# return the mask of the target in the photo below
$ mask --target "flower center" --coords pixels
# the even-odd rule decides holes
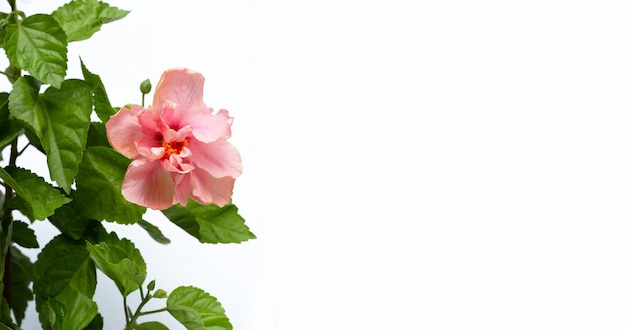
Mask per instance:
[[[162,141],[162,147],[164,148],[165,152],[163,156],[164,159],[169,158],[170,155],[175,153],[178,154],[182,151],[182,149],[188,145],[188,142],[185,138],[185,140],[178,142],[180,141],[172,141],[170,142]]]

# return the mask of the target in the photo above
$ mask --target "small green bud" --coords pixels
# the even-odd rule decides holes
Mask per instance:
[[[140,83],[140,89],[141,93],[146,94],[148,94],[151,90],[152,87],[150,82],[149,79],[147,79]]]
[[[166,298],[167,296],[167,292],[162,289],[158,289],[153,295],[154,298]]]
[[[157,281],[153,280],[147,285],[148,290],[152,291],[153,290],[154,290],[156,282]]]

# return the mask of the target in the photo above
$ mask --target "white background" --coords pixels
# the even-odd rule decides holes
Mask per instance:
[[[380,329],[625,329],[626,298],[626,35],[625,5],[620,1],[275,1],[120,1],[108,2],[133,12],[122,20],[106,25],[92,39],[70,45],[70,77],[80,77],[78,55],[104,82],[113,104],[139,103],[138,83],[149,77],[155,84],[164,69],[185,66],[205,74],[205,103],[215,108],[227,108],[235,119],[231,141],[243,153],[244,173],[235,185],[234,201],[258,239],[238,245],[199,245],[156,212],[147,214],[174,242],[161,247],[136,227],[108,226],[136,242],[148,263],[149,279],[156,278],[158,286],[169,291],[179,285],[197,285],[219,298],[237,330]],[[108,330],[122,328],[121,298],[109,280],[100,275],[97,299]],[[17,1],[26,13],[51,12],[63,1]],[[40,242],[56,233],[38,222]],[[40,167],[40,161],[18,160],[21,166]],[[24,328],[38,328],[35,316],[31,316]]]

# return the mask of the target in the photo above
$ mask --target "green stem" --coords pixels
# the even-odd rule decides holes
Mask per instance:
[[[162,312],[167,311],[167,307],[165,307],[160,309],[148,311],[142,312],[139,313],[140,316],[152,314]]]
[[[123,297],[123,304],[124,308],[125,318],[127,325],[129,322],[129,314],[127,304],[127,299],[125,295]]]
[[[2,246],[2,252],[5,253],[3,279],[2,277],[3,287],[2,295],[6,300],[10,309],[12,305],[11,294],[11,259],[10,248],[11,242],[10,242],[12,226],[12,208],[7,207],[2,214],[2,231],[7,230],[8,232],[3,234],[6,240],[6,246]],[[11,151],[9,161],[9,166],[15,166],[18,155],[17,144],[17,136],[11,143]],[[11,199],[13,198],[13,190],[6,184],[5,197],[5,204]]]
[[[126,327],[124,328],[127,330],[132,330],[134,326],[138,317],[144,313],[141,313],[141,310],[145,305],[152,297],[149,292],[139,305],[136,310],[131,319],[127,323]]]

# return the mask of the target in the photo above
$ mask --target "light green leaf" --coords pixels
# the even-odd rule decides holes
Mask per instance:
[[[92,109],[91,87],[89,83],[79,80],[68,80],[63,82],[60,89],[49,87],[44,94],[38,95],[38,83],[31,77],[21,77],[14,85],[9,98],[9,105],[10,111],[15,117],[31,127],[41,142],[47,156],[51,179],[55,181],[68,193],[73,182],[85,147],[90,123],[90,116]]]
[[[11,246],[10,252],[11,254],[11,275],[10,279],[11,287],[10,293],[11,297],[11,307],[15,316],[17,324],[20,325],[25,316],[25,312],[29,301],[33,300],[33,294],[29,287],[33,277],[33,266],[29,258],[22,253],[18,248]]]
[[[100,30],[102,24],[111,22],[125,17],[129,12],[117,8],[96,0],[74,0],[55,10],[52,15],[61,25],[63,29],[67,34],[68,42],[83,40],[90,38],[96,32]]]
[[[97,146],[87,148],[84,154],[83,160],[79,167],[78,175],[76,179],[77,189],[75,196],[78,213],[91,219],[112,221],[123,224],[135,223],[141,220],[146,208],[129,202],[121,195],[121,186],[125,173],[130,161],[126,158],[112,149],[106,147]]]
[[[37,297],[36,301],[38,308],[40,321],[45,329],[73,330],[78,329],[83,329],[89,325],[98,314],[98,308],[95,302],[88,296],[82,292],[71,287],[66,287],[56,296],[47,300]]]
[[[99,76],[90,72],[84,64],[81,58],[81,65],[82,71],[85,81],[91,83],[93,87],[93,97],[94,109],[99,119],[104,123],[106,123],[112,115],[116,113],[116,111],[112,106],[110,102],[107,94],[103,84]]]
[[[141,219],[138,223],[153,239],[159,243],[164,244],[169,244],[171,241],[166,237],[163,234],[159,228],[145,220]]]
[[[147,322],[136,325],[134,329],[137,330],[169,330],[169,328],[162,324],[162,323],[154,321],[150,321],[152,322]]]
[[[204,329],[217,330],[232,330],[232,326],[221,305],[214,297],[198,288],[187,286],[181,286],[172,291],[167,300],[167,309],[169,313],[188,329],[200,330]]]
[[[36,14],[26,18],[18,24],[9,24],[6,28],[5,50],[11,64],[17,67],[27,71],[34,77],[40,81],[55,87],[60,88],[66,73],[67,67],[67,38],[65,32],[56,20],[52,16],[44,14]]]
[[[0,177],[14,190],[24,203],[26,215],[33,219],[42,220],[51,215],[62,205],[72,201],[66,197],[42,178],[31,172],[25,169],[14,167],[7,167],[6,170],[0,170]],[[8,181],[5,176],[7,173],[11,177]]]
[[[132,242],[125,238],[120,239],[113,232],[106,240],[96,244],[87,243],[87,248],[89,251],[91,258],[102,272],[114,281],[123,296],[127,296],[132,292],[140,288],[144,281],[147,274],[146,265],[144,260],[139,251]]]
[[[34,230],[29,227],[27,223],[18,220],[14,220],[13,225],[13,229],[12,240],[17,244],[23,247],[28,248],[37,248],[39,247]]]
[[[57,296],[66,288],[71,288],[82,293],[88,297],[93,297],[96,286],[96,280],[95,267],[90,257],[84,242],[73,240],[64,235],[59,235],[54,238],[43,248],[34,265],[34,277],[33,292],[40,298],[48,300]]]
[[[244,219],[237,213],[238,209],[235,205],[231,204],[221,207],[213,204],[209,205],[202,205],[190,200],[185,208],[178,204],[172,207],[162,211],[168,219],[203,243],[238,243],[256,238],[255,236],[244,223]]]

